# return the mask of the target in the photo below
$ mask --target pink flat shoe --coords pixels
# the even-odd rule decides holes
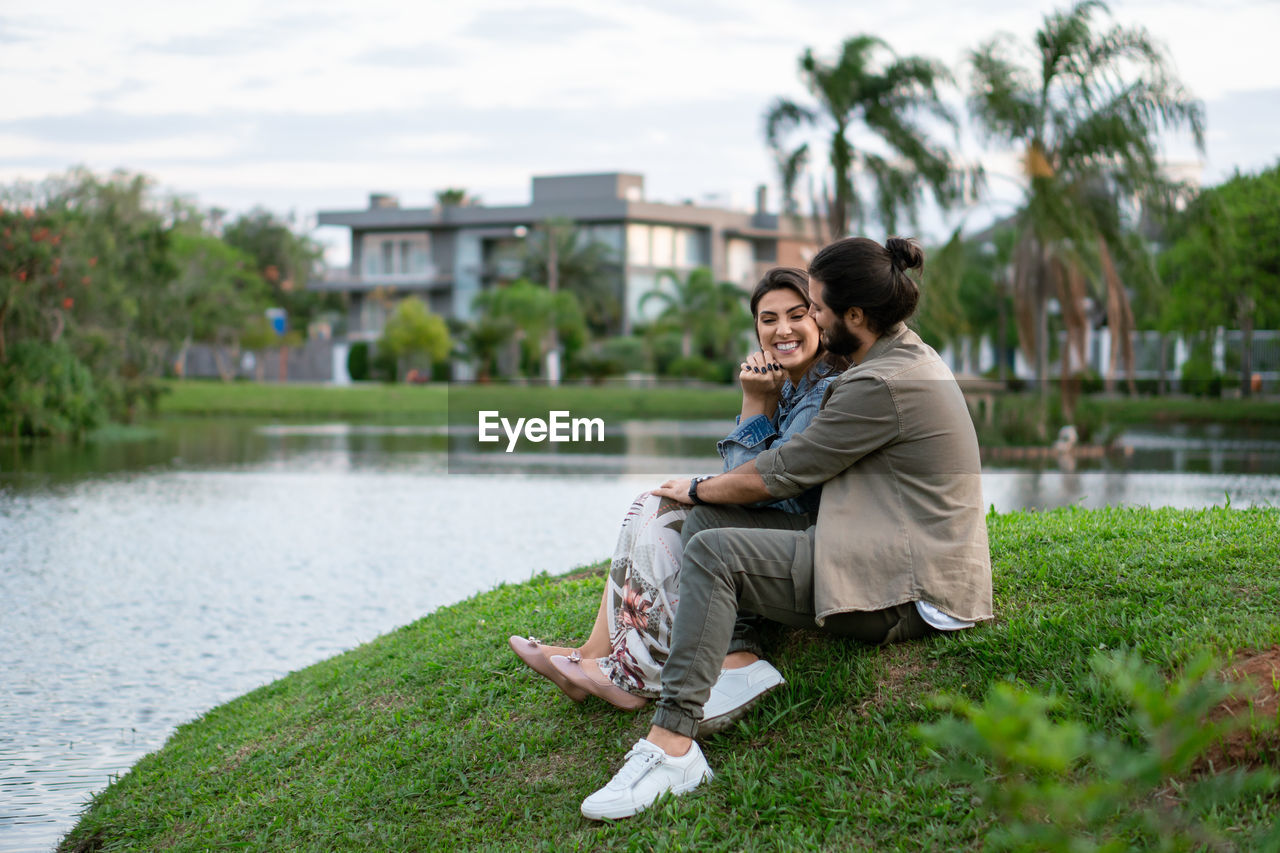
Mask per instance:
[[[595,681],[580,664],[580,658],[552,655],[549,659],[560,675],[575,687],[604,700],[623,710],[631,711],[640,709],[649,703],[648,699],[629,693],[607,680]]]
[[[572,701],[580,703],[586,699],[587,691],[574,685],[559,671],[552,665],[544,653],[538,640],[531,637],[523,637],[512,635],[508,641],[511,648],[522,661],[537,673],[552,682]]]

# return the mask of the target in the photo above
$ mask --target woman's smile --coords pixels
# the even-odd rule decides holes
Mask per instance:
[[[757,311],[757,331],[762,350],[771,351],[780,365],[791,374],[794,381],[798,381],[818,354],[820,329],[808,312],[808,306],[800,296],[789,288],[781,288],[765,294],[759,301]]]

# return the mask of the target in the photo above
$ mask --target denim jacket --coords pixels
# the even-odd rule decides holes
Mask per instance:
[[[781,445],[803,430],[818,412],[827,388],[839,373],[824,363],[818,362],[803,376],[798,386],[794,385],[789,377],[784,380],[775,414],[770,418],[761,414],[755,415],[742,422],[739,417],[734,419],[738,426],[717,444],[717,450],[724,461],[725,472],[753,459],[764,450]],[[819,485],[794,497],[776,501],[766,505],[794,513],[818,512],[821,490]]]

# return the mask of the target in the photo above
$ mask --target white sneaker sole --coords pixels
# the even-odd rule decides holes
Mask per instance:
[[[718,716],[704,719],[700,722],[697,734],[698,738],[722,732],[740,720],[758,703],[767,695],[785,684],[785,680],[780,680],[779,682],[770,686],[738,706]]]
[[[650,807],[668,793],[677,796],[690,792],[707,782],[712,781],[714,775],[709,769],[704,776],[699,779],[672,788],[666,791],[651,803],[638,806],[631,806],[621,810],[599,809],[589,809],[585,801],[579,810],[584,817],[594,820],[615,820],[631,817]]]

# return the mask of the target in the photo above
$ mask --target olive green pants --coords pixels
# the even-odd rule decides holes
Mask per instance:
[[[702,717],[702,709],[718,676],[725,655],[732,650],[757,651],[749,620],[739,616],[753,614],[791,626],[809,628],[874,644],[884,644],[921,637],[936,631],[920,618],[914,602],[881,610],[831,615],[818,627],[813,599],[813,553],[816,517],[766,508],[704,505],[695,507],[684,521],[680,592],[669,655],[662,672],[662,690],[652,724],[693,738]]]

